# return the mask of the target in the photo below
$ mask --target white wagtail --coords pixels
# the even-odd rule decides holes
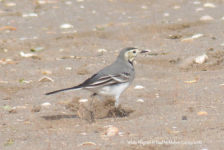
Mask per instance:
[[[51,92],[45,94],[47,95],[54,94],[60,92],[70,90],[78,90],[82,89],[90,91],[94,93],[93,96],[98,95],[108,96],[116,98],[115,99],[115,107],[118,107],[120,95],[128,88],[134,79],[135,75],[135,70],[133,64],[133,62],[136,56],[140,53],[145,53],[150,51],[146,50],[140,50],[136,48],[130,47],[123,49],[119,54],[115,62],[101,70],[100,71],[89,78],[81,84],[77,86],[72,87],[58,90]]]

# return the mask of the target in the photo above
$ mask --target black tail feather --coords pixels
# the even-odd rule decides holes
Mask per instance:
[[[47,93],[44,95],[49,95],[53,94],[64,91],[73,90],[78,90],[82,88],[79,86],[74,86],[76,87],[67,88],[54,91]]]

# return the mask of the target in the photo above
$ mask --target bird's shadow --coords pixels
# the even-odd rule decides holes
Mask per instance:
[[[76,115],[52,115],[48,116],[41,116],[41,118],[44,118],[46,120],[54,120],[67,119],[76,118],[80,118]]]

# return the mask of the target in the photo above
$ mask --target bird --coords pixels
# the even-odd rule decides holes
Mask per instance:
[[[97,73],[93,75],[82,83],[76,86],[71,87],[58,90],[47,93],[44,95],[49,95],[54,94],[60,92],[74,90],[81,90],[81,89],[93,92],[92,96],[100,95],[108,97],[113,97],[115,100],[115,107],[117,108],[119,105],[119,98],[122,93],[130,86],[133,81],[135,77],[135,71],[134,67],[133,62],[137,55],[140,54],[149,52],[149,50],[140,50],[137,48],[132,47],[128,47],[121,50],[116,60],[110,65],[104,68]]]

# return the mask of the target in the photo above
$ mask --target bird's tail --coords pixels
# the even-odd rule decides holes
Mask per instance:
[[[54,91],[47,93],[44,95],[49,95],[53,94],[64,91],[73,90],[79,90],[83,88],[80,86],[74,86],[76,87],[67,88]]]

